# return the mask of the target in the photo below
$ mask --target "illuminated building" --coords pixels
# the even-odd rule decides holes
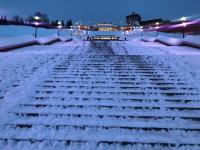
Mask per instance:
[[[112,24],[97,24],[97,30],[100,31],[117,31],[116,27]]]
[[[114,35],[95,35],[97,36],[93,36],[92,35],[91,40],[98,41],[114,41],[119,40],[119,37]]]

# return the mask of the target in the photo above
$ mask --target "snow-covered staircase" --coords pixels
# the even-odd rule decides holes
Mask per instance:
[[[199,90],[193,84],[185,80],[181,73],[174,70],[173,66],[164,63],[157,58],[152,56],[146,56],[106,55],[72,55],[70,56],[58,55],[59,59],[56,60],[49,75],[40,82],[34,85],[32,89],[32,96],[27,103],[21,102],[13,109],[9,111],[9,117],[15,119],[9,119],[0,126],[0,149],[70,149],[79,150],[77,149],[92,150],[98,149],[105,150],[120,150],[124,149],[149,150],[177,150],[181,149],[188,150],[196,150],[200,149],[200,100]]]
[[[47,63],[55,57],[57,56],[53,55],[46,56],[42,55],[34,55],[30,54],[22,55],[21,54],[13,55],[12,54],[5,59],[6,60],[2,59],[0,62],[0,100],[2,100],[9,91],[16,87],[20,86],[23,81],[28,78],[32,75],[41,67]],[[19,59],[17,60],[14,58],[18,57]]]

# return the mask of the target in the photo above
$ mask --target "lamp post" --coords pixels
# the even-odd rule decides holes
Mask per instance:
[[[70,28],[71,34],[71,38],[73,34],[73,26],[71,26]]]
[[[125,37],[125,32],[126,30],[124,26],[123,30],[123,34]]]
[[[58,36],[60,36],[60,29],[62,28],[62,24],[59,20],[58,23]]]
[[[158,22],[157,21],[156,25],[157,37],[159,35],[159,31],[158,31],[160,23]]]
[[[188,19],[186,17],[182,17],[181,19],[182,25],[183,29],[182,27],[183,31],[182,29],[183,37],[184,39],[185,37],[185,32],[186,22],[184,22]]]
[[[38,27],[40,18],[39,16],[35,16],[34,18],[35,22],[35,38],[37,38]]]
[[[78,34],[77,32],[79,38],[80,36],[81,38],[80,31],[80,25],[77,26],[78,30]]]
[[[141,26],[140,27],[141,36],[143,36],[143,30],[144,32],[143,28],[145,27]]]

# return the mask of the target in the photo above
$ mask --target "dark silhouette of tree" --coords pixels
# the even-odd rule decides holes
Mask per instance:
[[[24,23],[23,18],[18,15],[14,15],[16,16],[13,16],[12,21],[13,24],[18,25],[22,24],[23,26]]]
[[[57,26],[59,21],[57,19],[55,22],[55,26]]]
[[[35,15],[36,16],[40,17],[40,22],[48,24],[50,23],[50,20],[47,14],[46,13],[36,12]]]
[[[26,20],[28,22],[34,22],[34,18],[31,14]]]
[[[8,20],[7,20],[6,16],[1,16],[0,20],[0,24],[3,25],[7,25],[8,24]]]
[[[35,21],[34,17],[36,16],[40,17],[39,23],[40,22],[45,24],[49,24],[50,22],[50,20],[47,14],[46,13],[36,12],[33,17],[33,15],[32,15],[27,18],[26,21],[30,22],[34,22]]]
[[[61,24],[63,25],[61,26],[65,26],[65,23],[63,19]]]
[[[54,20],[52,20],[51,25],[51,26],[55,26],[56,24]]]
[[[20,23],[22,25],[24,25],[25,24],[23,18],[21,18]]]
[[[71,27],[73,24],[72,20],[71,19],[67,21],[66,25],[67,27]]]
[[[1,16],[0,20],[0,24],[3,24],[3,17]]]

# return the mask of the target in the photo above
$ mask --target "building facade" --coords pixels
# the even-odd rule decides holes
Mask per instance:
[[[142,19],[140,15],[134,12],[130,15],[126,16],[126,21],[127,25],[137,26],[141,26],[140,25]]]

